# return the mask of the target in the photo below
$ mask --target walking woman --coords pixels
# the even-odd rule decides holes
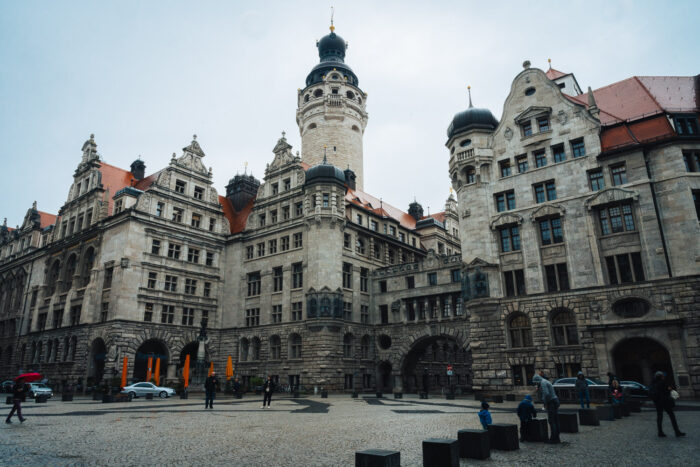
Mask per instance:
[[[589,394],[588,383],[582,371],[579,371],[577,377],[575,384],[575,388],[578,394],[580,402],[581,408],[590,408],[590,399]],[[586,404],[586,407],[584,407],[584,399]]]
[[[671,395],[671,388],[665,378],[665,374],[661,371],[657,371],[653,382],[650,389],[650,394],[655,406],[657,414],[657,428],[659,437],[666,437],[662,429],[663,411],[666,411],[671,421],[676,437],[680,437],[685,436],[685,433],[681,432],[678,426],[673,410],[675,402]]]
[[[21,406],[21,402],[25,400],[26,394],[26,389],[25,384],[23,379],[17,379],[15,383],[13,390],[13,406],[9,414],[6,419],[7,424],[12,424],[11,418],[16,411],[20,422],[23,422],[27,419],[22,416]]]
[[[271,381],[271,376],[268,376],[266,381],[264,382],[263,389],[264,398],[263,400],[263,404],[261,408],[265,409],[265,404],[267,401],[267,408],[270,408],[271,398],[273,392],[274,384],[272,380]]]

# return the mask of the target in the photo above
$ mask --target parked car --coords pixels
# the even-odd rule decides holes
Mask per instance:
[[[621,387],[629,389],[629,396],[633,398],[649,398],[649,388],[641,383],[633,381],[620,381]]]
[[[28,383],[29,387],[26,395],[30,398],[35,398],[39,395],[46,396],[49,398],[53,396],[53,392],[51,388],[41,383]]]
[[[140,382],[124,387],[121,392],[123,394],[128,394],[130,398],[144,397],[148,394],[152,394],[161,398],[165,398],[176,395],[176,393],[174,389],[166,387],[160,387],[148,382]]]
[[[12,393],[14,386],[14,381],[12,380],[7,380],[0,383],[0,392],[7,393]]]
[[[575,383],[577,378],[571,377],[565,378],[560,378],[554,381],[553,386],[556,388],[575,388]],[[608,388],[607,384],[601,381],[591,378],[586,378],[587,383],[588,381],[589,388],[596,387]]]

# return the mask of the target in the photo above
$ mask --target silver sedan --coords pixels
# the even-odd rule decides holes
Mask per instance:
[[[161,398],[165,398],[176,395],[176,393],[174,389],[166,387],[160,387],[148,382],[142,382],[138,383],[135,383],[129,386],[125,386],[121,392],[123,394],[127,394],[131,398],[140,397],[144,397],[148,394],[152,394]]]

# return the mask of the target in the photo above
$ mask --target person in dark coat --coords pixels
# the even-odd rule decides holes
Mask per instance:
[[[580,403],[582,410],[584,407],[584,400],[586,405],[590,410],[590,399],[589,394],[588,383],[582,371],[578,371],[577,378],[575,384],[575,388],[577,392],[579,397]]]
[[[7,424],[12,424],[11,418],[15,412],[16,412],[20,422],[24,422],[27,419],[22,416],[21,403],[25,400],[26,394],[26,387],[23,379],[20,379],[15,382],[13,389],[13,406],[9,414],[6,419]]]
[[[267,401],[267,408],[270,408],[271,399],[274,388],[274,383],[269,375],[263,385],[263,396],[264,394],[263,404],[261,408],[265,409],[265,404]]]
[[[204,385],[205,387],[205,409],[208,408],[213,409],[213,401],[215,397],[216,389],[219,383],[218,379],[215,372],[212,372],[210,376],[206,380]]]
[[[679,437],[685,436],[685,433],[680,431],[675,416],[673,409],[676,403],[670,395],[671,387],[665,378],[665,374],[661,371],[657,371],[653,382],[650,388],[650,396],[654,403],[657,414],[657,428],[659,437],[666,437],[662,430],[663,412],[665,410],[670,419],[676,436]]]
[[[517,408],[517,414],[519,418],[521,423],[520,428],[520,440],[521,442],[525,441],[526,433],[526,426],[532,419],[537,417],[537,412],[534,406],[531,395],[526,395]]]
[[[233,389],[234,393],[236,396],[237,397],[240,391],[241,387],[240,383],[238,378],[235,378],[233,384]]]
[[[490,413],[488,409],[490,407],[487,402],[483,401],[481,405],[482,410],[478,412],[478,416],[481,424],[484,430],[488,430],[488,426],[492,424],[492,418]]]
[[[541,372],[533,377],[533,381],[539,388],[540,393],[548,414],[548,421],[550,428],[550,438],[548,442],[553,444],[560,443],[560,434],[558,416],[558,410],[560,406],[560,402],[553,387],[552,383],[548,381],[543,372]]]

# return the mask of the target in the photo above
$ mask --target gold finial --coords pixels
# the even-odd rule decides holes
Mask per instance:
[[[331,24],[329,30],[330,28],[331,33],[333,33],[335,29],[333,22],[334,12],[334,8],[335,7],[331,6]]]
[[[453,192],[453,189],[450,185],[449,190],[451,196]]]
[[[551,63],[552,61],[550,57],[548,60],[549,68],[550,70],[551,68]]]
[[[471,108],[473,107],[471,95],[471,87],[472,86],[468,85],[469,104],[469,108]]]

